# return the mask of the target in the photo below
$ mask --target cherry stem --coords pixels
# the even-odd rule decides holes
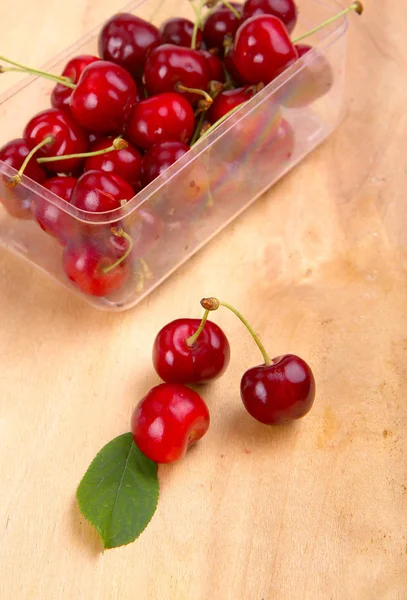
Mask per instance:
[[[192,138],[191,143],[190,142],[191,147],[196,143],[200,135],[200,134],[203,124],[205,117],[205,112],[201,112],[201,113],[197,122],[196,128]]]
[[[209,311],[217,310],[221,306],[225,307],[235,314],[246,327],[253,338],[260,351],[261,352],[266,366],[269,366],[273,363],[269,356],[259,338],[250,325],[240,312],[232,306],[226,302],[219,301],[218,298],[211,298],[205,298],[201,300],[201,306],[206,310],[211,310]]]
[[[191,147],[200,141],[219,126],[221,124],[230,116],[236,112],[245,102],[243,102],[232,109],[227,113],[224,115],[204,132],[194,144],[191,144]]]
[[[200,0],[199,2],[199,6],[198,8],[194,7],[196,13],[196,17],[193,30],[191,42],[191,49],[196,50],[197,35],[201,20],[202,11],[204,7],[205,3],[205,0]]]
[[[198,328],[194,334],[186,339],[186,343],[189,347],[193,346],[202,332],[204,328],[206,322],[210,311],[209,309],[206,309],[203,316],[200,324]]]
[[[131,253],[133,248],[133,241],[130,235],[129,235],[121,228],[112,227],[111,230],[114,235],[119,238],[124,238],[128,243],[128,248],[120,258],[114,263],[102,269],[102,273],[106,274],[110,272],[120,265]]]
[[[239,20],[242,19],[242,15],[234,8],[228,0],[221,0],[221,3],[233,13]]]
[[[313,29],[291,41],[294,45],[306,38],[312,35],[332,23],[336,20],[350,12],[353,11],[360,15],[363,13],[363,4],[359,1],[355,1],[348,7],[326,21],[319,25]]]
[[[29,152],[21,166],[16,175],[15,175],[9,179],[8,184],[10,187],[14,187],[21,183],[22,176],[28,164],[35,154],[39,150],[46,145],[54,142],[54,137],[51,135],[46,137]]]
[[[186,86],[180,82],[178,82],[175,86],[175,90],[178,92],[184,92],[197,94],[202,96],[208,104],[207,109],[210,107],[213,102],[213,100],[209,94],[205,91],[201,89],[197,88],[190,88]]]
[[[59,76],[39,70],[31,68],[6,58],[0,55],[0,60],[16,67],[23,72],[42,77],[63,85],[72,89],[75,89],[76,87],[68,77]],[[0,72],[9,70],[0,66]]]
[[[45,157],[37,159],[37,163],[43,163],[52,162],[70,159],[75,158],[85,158],[97,156],[114,151],[122,150],[128,148],[128,143],[119,135],[113,142],[111,146],[107,148],[92,152],[83,153],[67,155],[63,155],[51,157]]]

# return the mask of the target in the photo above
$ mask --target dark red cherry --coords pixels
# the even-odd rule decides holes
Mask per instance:
[[[124,260],[109,270],[117,262],[117,258],[113,252],[109,253],[105,247],[102,249],[94,243],[87,241],[82,241],[78,242],[72,242],[65,247],[63,258],[63,268],[66,275],[69,279],[82,293],[97,297],[101,297],[108,296],[117,291],[124,285],[131,275],[131,269],[128,261]]]
[[[242,18],[239,18],[228,8],[223,5],[221,5],[205,19],[203,30],[203,37],[208,50],[216,49],[223,53],[225,36],[229,35],[233,37],[242,22]],[[230,3],[240,15],[242,11],[242,5],[232,2]]]
[[[75,226],[74,219],[66,212],[51,202],[40,197],[36,196],[33,200],[31,208],[35,219],[43,230],[50,235],[54,237],[63,245],[67,243],[73,235],[75,230]],[[77,180],[71,177],[66,177],[58,176],[48,180],[43,184],[45,188],[52,192],[67,202],[69,202],[74,187],[75,187]]]
[[[237,31],[234,46],[233,60],[239,73],[247,83],[262,83],[267,84],[274,79],[298,59],[298,53],[291,41],[286,28],[280,19],[271,15],[262,15],[248,19],[243,23]]]
[[[88,65],[100,60],[99,58],[91,55],[81,55],[73,58],[68,62],[62,72],[62,76],[67,77],[75,84],[78,83],[80,77],[83,71]],[[73,90],[73,89],[62,84],[58,83],[53,90],[51,96],[51,105],[55,108],[65,108],[69,109],[70,100]]]
[[[79,209],[90,212],[97,213],[110,211],[120,208],[122,200],[129,201],[134,195],[134,191],[130,184],[119,176],[99,170],[86,172],[79,178],[71,196],[71,204]]]
[[[193,110],[189,102],[182,96],[174,92],[167,92],[152,97],[142,101],[136,105],[133,112],[127,127],[127,135],[130,140],[139,147],[143,149],[147,149],[156,143],[166,141],[179,141],[184,143],[188,143],[192,137],[195,126],[195,119]]]
[[[52,108],[43,111],[32,118],[26,126],[23,135],[29,147],[33,148],[49,136],[53,136],[53,141],[41,148],[38,152],[38,156],[49,157],[85,153],[88,149],[88,141],[86,135],[80,127],[74,120],[68,111]],[[81,166],[83,159],[79,158],[72,158],[70,159],[45,163],[47,170],[57,173],[69,173]]]
[[[307,363],[296,355],[285,355],[273,359],[270,365],[263,364],[250,369],[243,375],[240,388],[243,404],[252,417],[264,424],[271,425],[281,424],[302,418],[310,411],[315,399],[315,382],[313,374]]]
[[[135,191],[141,190],[141,176],[142,156],[138,149],[129,143],[127,148],[113,151],[101,155],[90,157],[85,160],[84,171],[100,170],[107,173],[111,173],[120,177],[129,183]],[[106,138],[102,140],[94,143],[89,151],[94,152],[105,149],[111,146],[113,142],[113,138]]]
[[[97,132],[87,132],[89,145],[90,147],[94,144],[100,142],[105,139],[106,135],[101,132],[95,133]]]
[[[203,329],[196,341],[190,346],[187,341],[198,329],[201,319],[190,319],[184,318],[173,321],[162,328],[155,338],[153,349],[153,365],[160,378],[167,383],[200,384],[206,383],[221,376],[227,368],[230,358],[230,346],[227,338],[219,326],[212,322],[207,320]]]
[[[234,108],[247,101],[257,92],[254,86],[245,86],[243,87],[237,88],[230,90],[223,91],[216,96],[212,105],[207,114],[207,118],[211,123],[215,123]]]
[[[200,50],[199,52],[203,55],[206,60],[208,65],[209,71],[210,80],[213,81],[225,82],[225,72],[223,64],[220,58],[213,53],[206,50]]]
[[[290,108],[301,108],[310,104],[329,92],[333,85],[334,77],[332,68],[326,56],[317,50],[317,49],[305,44],[299,44],[295,46],[300,59],[304,57],[304,66],[295,76],[292,80],[287,82],[279,97],[280,102],[284,105]]]
[[[292,0],[246,0],[243,6],[243,18],[246,20],[252,17],[266,14],[273,15],[279,18],[285,25],[289,33],[292,32],[297,22],[298,12],[295,2]]]
[[[143,159],[142,172],[142,179],[143,187],[147,185],[169,168],[173,164],[189,151],[189,146],[180,142],[174,141],[169,141],[152,145],[146,153]]]
[[[115,15],[104,24],[99,36],[99,54],[104,60],[111,61],[123,67],[136,79],[141,79],[144,69],[146,59],[149,53],[157,46],[161,43],[160,33],[155,26],[139,17],[129,13],[121,13]]]
[[[190,48],[191,46],[192,38],[194,27],[194,23],[186,18],[178,17],[173,17],[165,21],[160,28],[161,39],[164,44],[168,43]],[[196,48],[200,47],[202,40],[202,33],[198,28],[196,40]]]
[[[111,62],[103,61],[98,61],[87,66],[82,73],[76,87],[71,96],[70,105],[71,112],[75,119],[83,128],[92,132],[119,133],[123,131],[135,103],[137,95],[137,87],[130,74],[122,67]]]
[[[177,91],[176,87],[179,82],[189,88],[196,88],[206,91],[210,80],[210,74],[208,65],[206,59],[199,51],[170,44],[165,44],[153,50],[147,60],[145,70],[145,84],[149,95],[154,95],[166,92],[172,92]],[[196,104],[203,96],[193,93],[181,92],[192,104]]]
[[[231,78],[235,83],[239,85],[244,83],[244,79],[239,72],[236,65],[234,61],[234,50],[232,46],[227,53],[224,59],[224,64],[227,71]]]
[[[5,162],[8,166],[12,167],[18,171],[21,167],[25,159],[29,155],[30,149],[25,139],[18,138],[10,141],[0,148],[0,161]],[[24,175],[41,184],[46,180],[46,174],[43,168],[40,166],[35,157],[32,157],[24,171]]]

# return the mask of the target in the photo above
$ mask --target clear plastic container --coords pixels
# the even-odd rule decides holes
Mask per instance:
[[[134,306],[331,134],[341,121],[344,107],[344,82],[347,34],[347,18],[343,17],[306,40],[330,63],[334,82],[325,95],[308,105],[298,106],[304,87],[305,69],[317,66],[318,55],[312,51],[262,90],[159,177],[119,210],[97,215],[78,210],[26,177],[19,186],[11,189],[4,183],[16,172],[0,160],[0,243],[40,268],[95,307],[112,311],[126,310]],[[67,278],[63,268],[64,249],[58,241],[43,231],[33,217],[31,207],[40,203],[48,209],[63,211],[72,232],[72,243],[78,243],[79,238],[90,240],[98,250],[103,246],[99,242],[109,227],[120,226],[134,240],[134,249],[127,262],[127,267],[112,276],[112,292],[104,297],[83,293]],[[16,137],[21,137],[25,123],[36,113],[48,107],[53,82],[31,77],[0,98],[0,119],[8,126],[1,131],[0,145]],[[332,1],[305,0],[301,3],[298,23],[293,37],[297,37],[337,13],[341,6]],[[85,53],[97,54],[97,39],[99,27],[46,67],[49,71],[60,74],[66,62],[74,55]],[[126,6],[123,11],[134,13],[159,25],[161,0],[149,0]],[[182,4],[183,16],[193,17],[189,3]],[[103,269],[103,255],[97,267]]]

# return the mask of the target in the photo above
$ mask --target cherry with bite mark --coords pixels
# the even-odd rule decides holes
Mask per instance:
[[[198,393],[184,385],[164,383],[156,386],[149,391],[134,410],[131,421],[131,429],[134,442],[147,457],[158,463],[172,463],[182,459],[189,448],[205,435],[210,425],[210,415],[207,405]]]
[[[240,312],[226,302],[221,302],[215,298],[206,298],[201,301],[202,308],[209,311],[216,310],[221,306],[228,308],[239,318],[249,331],[261,352],[264,359],[264,363],[245,372],[241,380],[240,390],[242,402],[251,416],[260,422],[269,425],[277,425],[293,421],[304,417],[312,408],[315,397],[315,380],[311,369],[305,361],[296,355],[288,354],[271,359],[254,331]]]

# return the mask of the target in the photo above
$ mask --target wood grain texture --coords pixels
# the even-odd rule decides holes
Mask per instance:
[[[367,0],[363,19],[351,18],[347,115],[337,133],[134,310],[121,314],[98,313],[6,251],[0,250],[0,474],[0,598],[6,600],[190,600],[405,600],[407,593],[407,407],[405,399],[407,352],[407,205],[405,199],[407,180],[406,144],[407,134],[407,6],[404,0]],[[180,464],[160,468],[161,496],[155,519],[135,544],[102,554],[98,537],[80,515],[74,500],[75,488],[96,452],[113,437],[129,429],[129,419],[137,400],[157,381],[150,362],[151,343],[160,326],[178,316],[200,316],[199,299],[205,295],[219,295],[244,311],[274,355],[291,350],[312,363],[318,386],[317,402],[308,417],[294,426],[271,429],[256,423],[244,412],[239,397],[239,380],[243,370],[261,360],[256,348],[233,315],[219,313],[213,316],[232,340],[232,362],[223,379],[204,390],[213,420],[207,437]],[[1,53],[41,65],[118,7],[107,0],[36,1],[14,0],[11,11],[2,9],[0,25]],[[6,76],[1,76],[0,89],[7,88]]]

